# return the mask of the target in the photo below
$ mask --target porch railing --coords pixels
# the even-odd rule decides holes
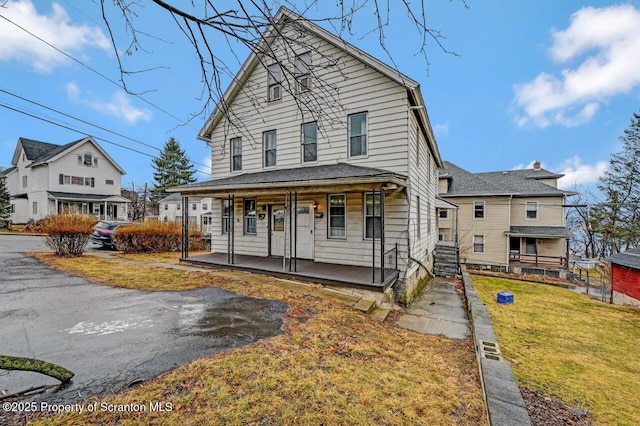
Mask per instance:
[[[383,257],[384,259],[384,264],[383,266],[384,270],[397,270],[398,258],[398,248],[396,243],[393,248],[385,252]]]
[[[539,265],[560,265],[568,269],[568,260],[566,257],[537,255],[538,254],[527,254],[516,252],[510,252],[509,259],[516,262]]]

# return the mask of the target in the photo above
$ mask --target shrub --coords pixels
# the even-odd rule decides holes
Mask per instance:
[[[182,245],[182,226],[180,222],[164,222],[155,221],[142,224],[127,225],[118,227],[115,231],[112,237],[117,247],[125,253],[160,252],[174,252],[180,250]],[[198,249],[197,244],[203,245],[201,232],[194,228],[189,231],[190,248],[194,249]]]
[[[44,237],[45,244],[54,251],[57,256],[73,257],[82,255],[87,244],[91,236],[93,229],[97,221],[93,216],[64,214],[60,215],[48,216],[39,223],[40,230],[48,235]]]

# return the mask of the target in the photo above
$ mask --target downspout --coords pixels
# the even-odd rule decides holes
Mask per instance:
[[[507,240],[506,247],[507,248],[506,253],[506,272],[509,272],[510,260],[510,241],[511,237],[510,233],[507,233],[506,236]],[[510,231],[511,226],[512,204],[513,200],[513,196],[512,193],[509,197],[509,208],[508,231]]]

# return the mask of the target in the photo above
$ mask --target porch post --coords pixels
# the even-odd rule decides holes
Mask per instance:
[[[227,227],[227,263],[230,264],[232,263],[231,258],[231,226],[234,224],[231,221],[231,195],[229,194],[227,198],[227,208],[229,208]],[[221,217],[224,222],[224,202],[223,204],[222,213]],[[222,227],[224,228],[224,223],[222,223]]]
[[[104,217],[103,219],[107,220],[108,218],[108,204],[106,200],[104,203]]]
[[[297,272],[297,220],[298,198],[298,194],[296,190],[295,195],[295,199],[293,212],[294,216],[294,224],[293,226],[295,233],[291,235],[295,235],[293,246],[294,273],[295,272]]]
[[[385,197],[384,187],[380,187],[380,210],[381,226],[380,224],[381,232],[381,249],[380,247],[381,253],[381,283],[384,284],[385,278],[384,252],[385,248],[385,238],[384,219]]]
[[[189,247],[189,239],[188,216],[188,197],[183,197],[182,200],[183,215],[182,226],[182,258],[187,258],[189,250],[188,245]]]
[[[231,234],[231,264],[235,264],[235,195],[231,195],[230,198],[231,202],[230,209],[230,220],[231,222],[229,226],[229,231]],[[257,203],[256,208],[257,210]]]
[[[286,246],[287,230],[287,216],[288,208],[289,196],[289,192],[285,193],[285,211],[284,218],[285,222],[284,225],[284,229],[283,256],[283,272],[287,271],[286,270],[286,250],[287,244]]]
[[[373,220],[372,233],[372,283],[375,283],[376,279],[375,274],[375,203],[376,193],[375,188],[372,193],[372,198],[373,212],[372,216]],[[366,214],[365,215],[365,221],[364,225],[365,229],[365,236],[366,234],[366,226],[367,228],[366,219]],[[366,213],[366,195],[365,199],[364,208]]]

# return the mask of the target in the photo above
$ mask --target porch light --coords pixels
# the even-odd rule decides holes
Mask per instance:
[[[317,210],[318,206],[318,203],[315,201],[313,201],[312,207],[313,205],[313,210]]]

